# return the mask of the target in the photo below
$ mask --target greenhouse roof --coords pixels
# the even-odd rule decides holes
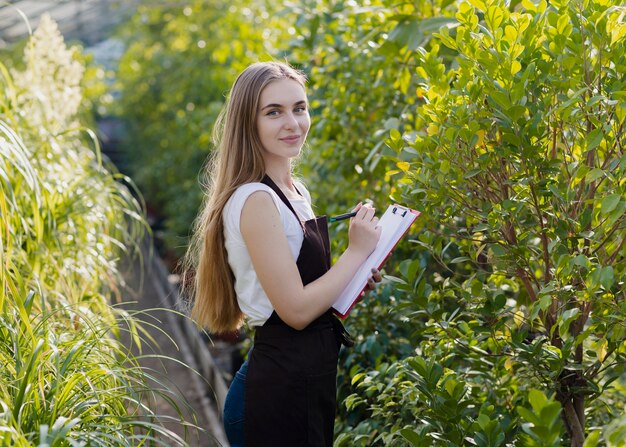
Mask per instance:
[[[62,33],[67,40],[79,40],[88,47],[107,38],[111,28],[133,12],[138,0],[9,0],[0,3],[0,48],[20,40],[29,34],[29,26],[35,29],[42,15],[47,13],[57,22]],[[22,14],[28,19],[28,25],[25,19]]]

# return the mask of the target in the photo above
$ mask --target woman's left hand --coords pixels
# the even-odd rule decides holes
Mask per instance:
[[[372,276],[368,279],[367,284],[364,292],[368,292],[375,289],[376,287],[376,283],[380,283],[382,279],[382,276],[379,270],[375,268],[372,268],[371,273],[372,271]]]

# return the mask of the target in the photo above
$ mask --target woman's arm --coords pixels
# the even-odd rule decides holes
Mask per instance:
[[[359,205],[357,214],[350,223],[348,248],[326,274],[304,287],[287,241],[277,208],[268,192],[259,191],[250,195],[244,205],[241,216],[240,228],[254,267],[261,284],[276,312],[284,322],[295,329],[302,329],[315,319],[328,310],[355,274],[360,266],[374,249],[380,236],[380,228],[375,227],[379,219],[374,217],[374,208]]]

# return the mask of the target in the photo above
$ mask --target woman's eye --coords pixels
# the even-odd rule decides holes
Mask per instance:
[[[277,110],[272,110],[267,113],[267,116],[275,116],[279,114],[279,111]]]
[[[297,107],[295,110],[296,113],[299,113],[306,112],[306,107]]]

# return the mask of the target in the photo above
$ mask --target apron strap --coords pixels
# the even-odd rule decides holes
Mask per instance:
[[[289,208],[303,228],[304,230],[304,226],[300,218],[293,207],[290,202],[282,191],[268,175],[266,174],[260,182],[263,183],[270,187],[279,197],[288,208]],[[297,189],[296,187],[298,194],[302,195]]]

